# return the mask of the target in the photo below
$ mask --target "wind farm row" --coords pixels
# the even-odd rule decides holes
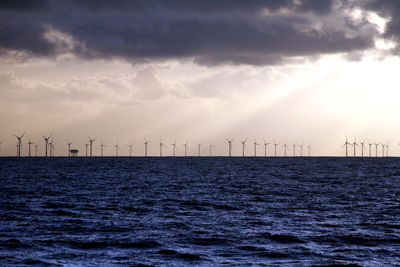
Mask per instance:
[[[110,154],[110,149],[105,151],[108,146],[101,141],[100,146],[100,153],[96,155],[93,152],[96,139],[89,136],[84,146],[84,153],[81,153],[81,156],[91,157],[94,156],[132,156],[136,155],[151,156],[213,156],[213,152],[216,147],[210,142],[204,150],[204,143],[184,141],[185,143],[178,144],[177,141],[169,144],[164,143],[162,137],[158,142],[153,142],[158,147],[159,153],[150,155],[149,150],[149,146],[153,143],[149,140],[145,139],[142,147],[136,146],[132,143],[126,145],[123,152],[119,142],[111,145],[112,151]],[[258,143],[256,139],[252,142],[247,139],[243,139],[239,140],[241,153],[233,154],[233,146],[236,139],[225,139],[227,146],[227,154],[224,156],[255,156],[286,156],[300,157],[307,156],[311,156],[311,146],[307,145],[294,143],[289,145],[287,142],[281,144],[274,141],[268,143],[265,139],[263,143]],[[39,156],[50,157],[55,156],[55,142],[51,135],[42,136],[42,142],[33,142],[29,139],[26,145],[26,150],[24,155],[23,150],[23,142],[25,133],[19,136],[14,134],[16,141],[16,157],[26,156],[30,157],[35,156]],[[65,145],[66,150],[57,156],[78,156],[79,148],[72,148],[73,142],[66,140]],[[38,150],[43,147],[43,151]],[[183,148],[178,149],[179,145]],[[262,146],[261,150],[258,146]]]
[[[214,149],[217,147],[212,143],[205,144],[198,142],[191,142],[187,141],[179,143],[176,140],[172,143],[165,143],[162,138],[156,141],[145,139],[142,144],[136,145],[132,143],[128,144],[120,145],[118,141],[114,144],[109,145],[100,140],[100,145],[96,139],[89,136],[84,144],[77,148],[72,146],[75,144],[71,141],[64,141],[61,145],[66,148],[57,154],[57,156],[84,156],[88,157],[97,156],[161,156],[214,156]],[[273,140],[269,141],[264,140],[260,143],[254,138],[253,140],[243,139],[236,140],[225,138],[226,145],[223,149],[227,153],[221,156],[239,156],[246,157],[269,156],[298,157],[311,156],[311,146],[297,143],[279,143]],[[43,136],[39,142],[34,142],[29,139],[24,145],[23,140],[25,133],[21,135],[13,135],[16,139],[16,157],[26,156],[30,157],[37,156],[51,157],[56,156],[56,151],[54,138],[50,135]],[[367,141],[357,142],[356,138],[352,143],[347,137],[342,147],[345,157],[389,157],[389,142],[384,143]],[[150,146],[156,147],[159,153],[149,153]],[[233,150],[234,144],[236,147],[235,154]],[[98,153],[93,153],[96,147]],[[83,147],[82,152],[78,149]],[[0,154],[1,152],[1,143],[0,141]]]

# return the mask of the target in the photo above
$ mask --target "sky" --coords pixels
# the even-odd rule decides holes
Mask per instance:
[[[342,156],[345,152],[343,145],[347,135],[348,141],[390,143],[389,155],[400,156],[400,92],[398,87],[400,64],[400,0],[271,0],[267,1],[213,0],[139,0],[135,1],[75,0],[2,0],[0,4],[0,156],[16,156],[16,136],[24,133],[22,155],[28,155],[28,140],[37,143],[39,155],[43,155],[45,146],[42,135],[52,135],[58,157],[66,155],[68,141],[84,155],[88,136],[96,139],[93,150],[95,155],[100,155],[100,143],[105,143],[105,155],[115,155],[115,144],[120,146],[119,155],[129,155],[129,144],[133,144],[133,155],[140,156],[144,154],[144,141],[149,140],[149,155],[159,155],[160,138],[165,145],[163,155],[172,155],[172,143],[177,142],[177,155],[183,155],[183,144],[188,142],[190,155],[198,155],[197,143],[201,144],[201,155],[209,155],[209,144],[215,146],[213,155],[228,155],[227,139],[233,139],[233,155],[242,155],[241,141],[247,139],[246,155],[254,155],[254,141],[260,144],[257,149],[258,155],[264,155],[264,142],[269,143],[266,154],[273,155],[273,143],[279,143],[278,156],[283,154],[282,144],[287,143],[291,149],[287,154],[293,154],[293,144],[304,145],[303,155],[310,144],[313,156]]]

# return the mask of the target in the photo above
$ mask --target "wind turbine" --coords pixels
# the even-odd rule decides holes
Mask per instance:
[[[303,155],[303,144],[301,144],[300,146],[299,144],[300,150],[300,157],[304,156]]]
[[[371,157],[371,153],[372,149],[371,151],[371,146],[374,144],[369,141],[368,145],[369,147],[369,157]]]
[[[210,143],[209,148],[210,158],[212,155],[212,149],[216,147],[214,146]]]
[[[184,148],[184,155],[186,158],[187,154],[188,142],[188,140],[185,141],[187,142],[183,144]]]
[[[49,156],[48,155],[48,150],[49,138],[52,136],[50,135],[47,137],[42,135],[43,139],[44,137],[45,143],[45,157]]]
[[[117,158],[118,156],[118,150],[120,149],[118,140],[116,145],[114,145],[115,149],[115,154]]]
[[[160,138],[160,144],[159,142],[160,152],[160,156],[161,158],[163,154],[162,153],[162,148],[166,146],[163,144],[162,138]]]
[[[309,144],[307,148],[308,148],[308,157],[310,157],[311,146]]]
[[[355,137],[353,144],[352,145],[353,147],[354,157],[356,157],[356,146],[360,146],[356,143],[356,139]]]
[[[38,144],[35,144],[35,157],[39,156],[38,155]]]
[[[198,155],[200,158],[201,154],[201,147],[202,143],[197,143],[198,149]]]
[[[93,142],[97,139],[92,139],[89,135],[90,150],[90,157],[92,157],[92,152]]]
[[[254,157],[258,156],[257,155],[257,146],[259,145],[256,140],[255,138],[253,145],[254,143]]]
[[[54,156],[55,148],[54,144],[54,140],[51,140],[51,142],[49,142],[50,156],[50,157]]]
[[[296,144],[291,145],[293,146],[293,157],[297,156],[296,155]]]
[[[147,157],[148,145],[150,141],[149,142],[146,138],[144,143],[145,147],[145,157]]]
[[[389,149],[389,142],[387,142],[386,146],[385,144],[386,148],[386,157],[388,157]]]
[[[131,158],[132,154],[133,144],[132,143],[128,145],[129,147],[129,154]]]
[[[70,157],[71,151],[70,153],[71,147],[72,142],[68,141],[67,140],[68,150],[68,157]]]
[[[232,141],[233,143],[234,139],[226,139],[226,140],[228,143],[228,154],[230,158],[232,154]]]
[[[346,151],[345,154],[346,152],[345,156],[348,157],[348,145],[352,145],[350,144],[352,143],[348,142],[347,134],[346,136],[346,140],[343,146],[345,146]]]
[[[175,158],[176,154],[176,139],[173,144],[171,144],[173,148],[173,155]]]
[[[85,145],[86,151],[85,149],[86,152],[85,154],[87,158],[88,154],[88,148],[89,144],[86,143]]]
[[[381,143],[382,149],[382,157],[386,156],[385,155],[384,151],[385,145],[386,144]]]
[[[361,146],[361,157],[365,156],[364,155],[364,150],[365,140],[365,138],[363,142],[360,142]]]
[[[1,148],[2,142],[0,142],[0,156],[1,154]]]
[[[240,141],[242,144],[242,155],[244,158],[245,154],[246,144],[247,138],[244,140]]]
[[[287,142],[285,142],[284,146],[283,144],[284,150],[284,155],[286,158],[287,154],[287,150],[289,150],[289,148],[287,144]]]
[[[30,158],[31,156],[31,145],[35,143],[31,142],[30,138],[28,142],[29,154],[28,154]]]
[[[264,139],[264,155],[266,158],[267,154],[267,145],[270,143],[267,143]]]
[[[376,147],[375,153],[375,157],[377,157],[378,153],[378,147],[380,143],[376,143],[375,141],[375,149]]]
[[[24,137],[25,133],[24,133],[20,136],[18,136],[14,134],[14,135],[17,139],[18,140],[17,145],[17,156],[20,157],[21,155],[22,139]]]
[[[101,142],[101,156],[102,158],[104,154],[103,153],[103,149],[106,145],[103,144],[103,142]]]
[[[275,142],[276,141],[273,141],[274,143],[274,155],[276,158],[277,154],[277,146],[281,144]]]

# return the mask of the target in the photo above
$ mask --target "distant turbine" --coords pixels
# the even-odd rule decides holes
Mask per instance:
[[[230,158],[232,155],[232,143],[234,139],[229,139],[231,140],[227,139],[226,140],[228,143],[228,154]]]
[[[356,141],[356,137],[352,145],[353,147],[354,157],[356,157],[356,146],[359,146]]]
[[[382,147],[382,157],[386,156],[385,155],[384,148],[385,148],[385,144],[382,143],[381,145]]]
[[[53,157],[54,156],[55,148],[54,144],[54,140],[53,140],[50,142],[49,143],[50,157]]]
[[[368,143],[369,149],[369,157],[371,157],[371,153],[372,149],[371,151],[371,146],[374,144],[370,142]]]
[[[255,138],[253,145],[254,145],[254,157],[258,156],[257,155],[257,146],[259,145],[256,140]]]
[[[131,158],[132,154],[133,144],[132,143],[128,145],[129,149],[129,155]]]
[[[146,138],[144,143],[145,147],[145,157],[147,157],[148,153],[147,154],[148,150],[148,145],[150,141],[146,141],[148,140]]]
[[[22,139],[24,137],[25,133],[24,133],[20,136],[18,136],[14,134],[14,135],[17,139],[18,140],[17,145],[17,156],[20,157],[21,155]]]
[[[277,143],[274,141],[274,155],[276,158],[277,154],[277,146],[281,144]]]
[[[296,155],[296,144],[291,145],[293,146],[293,157],[297,156]]]
[[[103,142],[101,142],[101,157],[103,157],[104,156],[103,151],[103,149],[106,145],[103,144]]]
[[[43,139],[44,137],[45,143],[45,157],[49,156],[48,155],[48,148],[49,138],[52,136],[50,135],[47,137],[42,135]]]
[[[183,144],[184,148],[184,155],[186,158],[187,154],[188,142],[188,140],[185,141],[187,142]]]
[[[86,152],[85,154],[87,158],[88,154],[88,148],[89,144],[85,143],[87,144],[85,144]]]
[[[70,149],[71,151],[71,146],[72,142],[67,141],[68,148],[68,152],[66,153],[68,153],[68,157],[70,157],[71,154]]]
[[[163,153],[162,152],[162,148],[166,146],[163,144],[162,138],[160,138],[160,144],[159,142],[160,152],[160,157],[162,157]]]
[[[114,145],[115,149],[115,156],[118,157],[118,150],[120,149],[119,146],[118,141],[116,145]]]
[[[173,144],[171,144],[173,148],[173,155],[175,158],[176,154],[176,139]]]
[[[345,146],[345,152],[346,150],[345,155],[347,158],[348,156],[348,145],[350,145],[352,144],[348,142],[348,139],[346,134],[346,140],[343,146]]]
[[[309,144],[307,148],[308,148],[308,157],[310,157],[311,146]]]
[[[242,155],[244,158],[245,154],[246,144],[247,138],[244,140],[240,141],[242,144]]]
[[[364,152],[365,138],[363,142],[360,142],[361,146],[361,157],[364,157]]]
[[[386,157],[388,157],[389,149],[389,142],[385,145],[386,147]]]
[[[39,156],[38,155],[38,144],[35,144],[35,157]]]
[[[214,146],[210,143],[209,148],[210,158],[213,154],[212,151],[212,149],[216,147]]]
[[[201,154],[201,147],[202,143],[197,143],[198,149],[198,155],[200,158]]]
[[[287,150],[289,150],[289,148],[287,144],[287,142],[285,142],[284,146],[283,144],[284,150],[284,155],[286,158],[287,154]]]
[[[31,142],[30,138],[28,142],[28,147],[29,153],[28,154],[30,158],[31,156],[31,145],[35,143]]]
[[[97,139],[93,139],[89,136],[90,150],[90,156],[91,158],[93,154],[92,153],[93,142]]]
[[[300,146],[299,144],[300,150],[300,157],[304,156],[303,155],[303,144],[301,144]]]
[[[268,156],[267,155],[267,145],[270,143],[267,143],[264,139],[264,157]]]
[[[375,157],[379,156],[378,155],[378,149],[379,143],[375,143],[375,149],[376,147],[375,153]]]

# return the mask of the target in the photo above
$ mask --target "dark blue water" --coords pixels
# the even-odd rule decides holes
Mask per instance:
[[[355,264],[367,266],[400,264],[400,159],[390,158],[365,159],[327,158],[0,158],[0,266],[49,265],[97,266],[102,265],[158,266],[273,265],[306,265]]]

